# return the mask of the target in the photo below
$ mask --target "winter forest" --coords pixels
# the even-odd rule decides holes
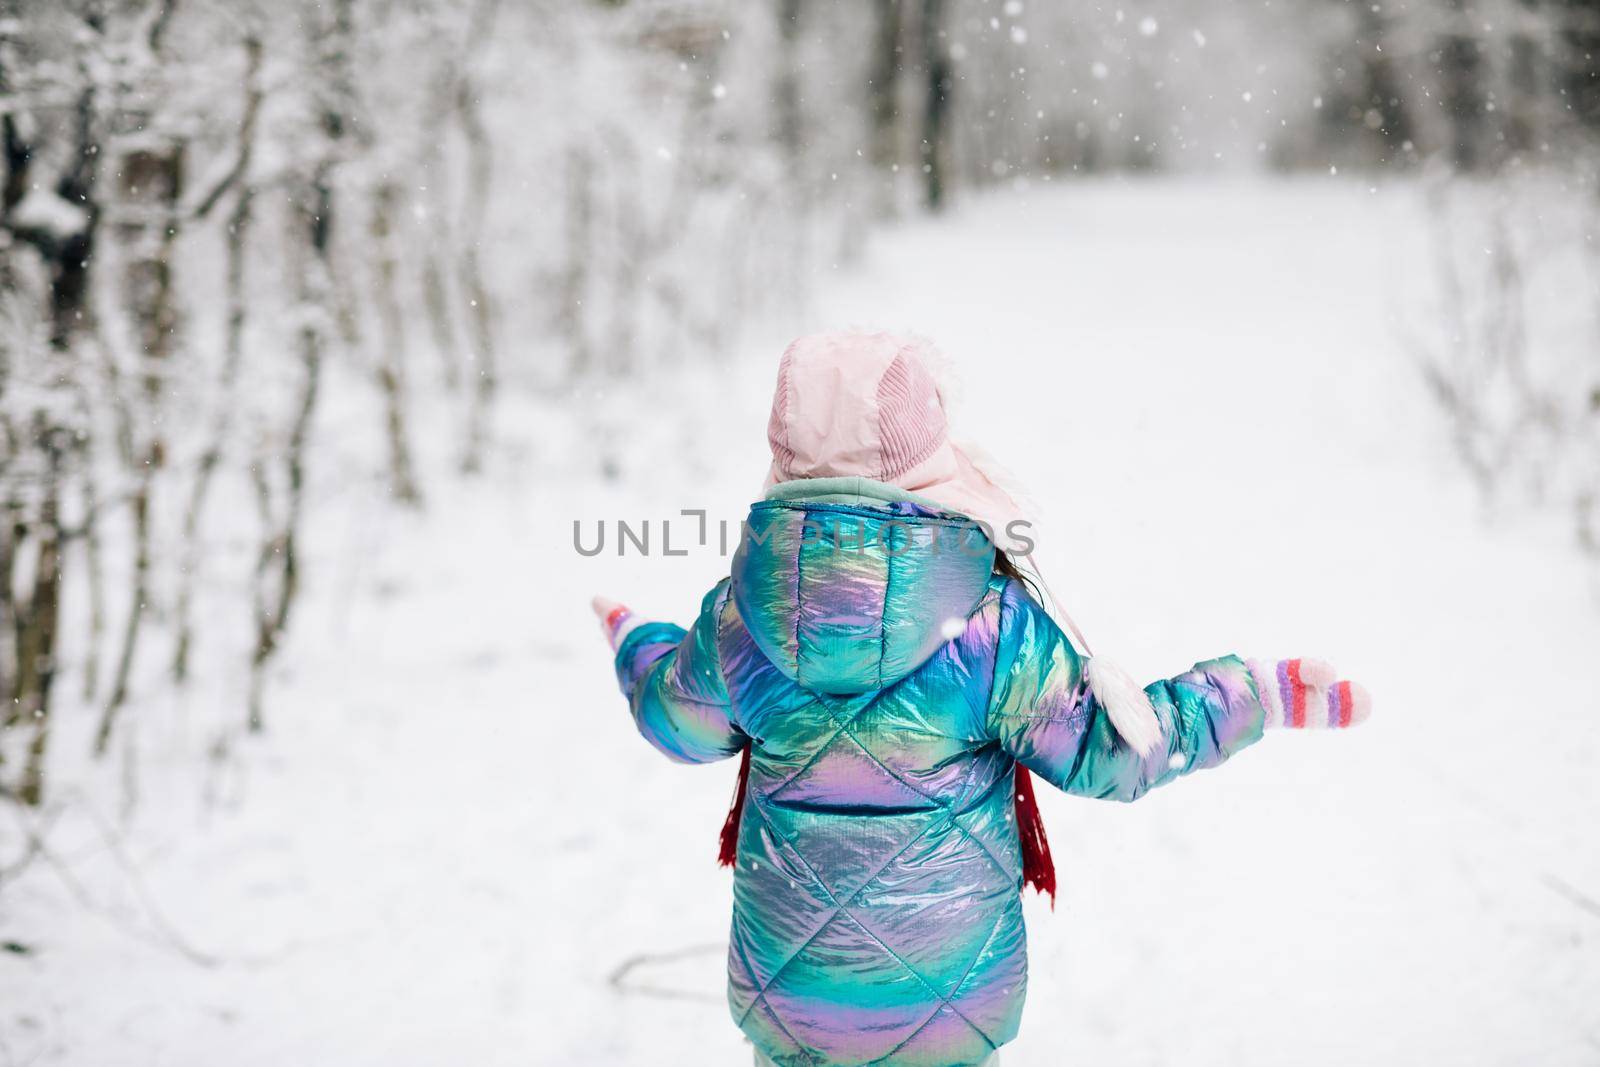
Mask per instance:
[[[1326,640],[1368,675],[1379,719],[1341,771],[1306,750],[1236,792],[1209,786],[1113,826],[1063,804],[1049,811],[1087,856],[1056,916],[1038,910],[1028,1035],[1004,1062],[1592,1062],[1600,1046],[1600,865],[1593,848],[1600,518],[1600,7],[1591,0],[1080,0],[566,0],[0,0],[0,1063],[748,1063],[719,999],[727,888],[708,851],[731,778],[658,766],[633,736],[586,606],[591,591],[631,596],[666,618],[691,612],[726,560],[579,555],[573,525],[707,508],[736,522],[759,487],[772,367],[793,333],[851,322],[917,329],[945,345],[968,393],[969,421],[1048,503],[1059,570],[1101,630],[1170,672],[1215,645]],[[1264,906],[1246,946],[1299,945],[1265,974],[1222,934],[1096,923],[1127,890],[1112,873],[1194,850],[1131,894],[1147,914],[1230,899],[1227,877],[1265,878],[1260,838],[1292,822],[1358,857],[1295,905]],[[1206,568],[1298,572],[1320,606],[1151,619],[1122,596],[1194,579]],[[1346,1008],[1337,1035],[1310,1005],[1241,1027],[1222,992],[1185,994],[1201,957],[1208,979],[1256,993],[1320,970],[1304,997]],[[1238,524],[1197,531],[1151,511],[1199,493]],[[1168,1033],[1139,1028],[1118,981],[1171,1000]],[[1360,902],[1360,930],[1303,932],[1336,898]],[[1320,798],[1279,826],[1265,810],[1308,781]],[[1226,844],[1190,832],[1226,819],[1243,828]],[[1557,754],[1528,755],[1538,715]]]

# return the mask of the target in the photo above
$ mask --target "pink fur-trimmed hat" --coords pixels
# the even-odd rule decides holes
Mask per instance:
[[[792,342],[782,357],[768,430],[773,459],[765,487],[798,479],[858,476],[889,483],[984,524],[998,548],[1012,549],[1015,533],[1033,541],[1026,526],[1014,532],[1010,523],[1031,521],[1015,495],[998,484],[1005,479],[993,465],[981,469],[971,452],[951,441],[944,400],[929,364],[937,358],[930,344],[918,338],[879,332],[846,331],[805,336]],[[1027,562],[1087,661],[1084,675],[1121,738],[1146,756],[1158,749],[1163,730],[1146,693],[1112,662],[1092,654],[1083,633],[1055,599],[1038,568]]]
[[[768,428],[773,459],[765,487],[798,479],[856,476],[892,484],[985,524],[998,546],[1007,547],[1009,523],[1028,518],[1022,505],[975,464],[969,453],[951,441],[943,398],[930,367],[937,355],[926,340],[882,332],[842,331],[808,335],[792,342],[782,356]]]

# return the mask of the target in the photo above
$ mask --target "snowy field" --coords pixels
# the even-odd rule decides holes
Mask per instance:
[[[1323,656],[1375,694],[1375,720],[1349,735],[1272,736],[1219,771],[1182,781],[1131,806],[1042,797],[1064,890],[1056,910],[1029,896],[1032,978],[1022,1037],[1003,1054],[1004,1065],[1595,1064],[1600,1057],[1600,598],[1563,525],[1537,518],[1484,520],[1398,339],[1426,284],[1419,192],[1326,180],[1273,184],[1094,183],[968,201],[951,217],[874,234],[861,263],[823,269],[803,316],[748,339],[737,363],[657,382],[647,397],[593,395],[556,417],[531,402],[501,425],[513,442],[484,482],[441,489],[420,518],[352,501],[320,516],[305,602],[272,697],[271,729],[218,772],[191,757],[195,737],[143,732],[141,807],[126,817],[97,789],[74,794],[49,829],[49,853],[0,891],[0,937],[29,951],[0,953],[0,1065],[744,1065],[749,1054],[721,999],[730,879],[712,860],[736,768],[668,765],[633,734],[586,602],[593,591],[625,599],[646,614],[686,621],[727,564],[711,547],[677,558],[576,554],[572,521],[661,520],[693,507],[734,525],[760,487],[771,376],[788,333],[850,323],[914,329],[938,341],[964,384],[956,428],[1007,462],[1041,504],[1044,572],[1097,646],[1148,679],[1220,653]],[[37,827],[6,811],[0,841],[9,857]],[[674,546],[692,543],[693,520],[678,519]]]

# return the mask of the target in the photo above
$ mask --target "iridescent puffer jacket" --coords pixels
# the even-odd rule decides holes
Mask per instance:
[[[1014,761],[1072,794],[1130,801],[1183,772],[1216,765],[1262,735],[1263,712],[1251,674],[1235,656],[1212,660],[1148,688],[1167,744],[1143,759],[1121,742],[1082,678],[1080,659],[1055,623],[1016,581],[993,574],[994,550],[969,521],[931,509],[888,485],[853,478],[787,483],[752,507],[731,574],[707,595],[692,630],[649,622],[630,632],[617,651],[617,671],[641,734],[669,757],[691,764],[724,759],[752,746],[734,881],[728,998],[733,1017],[757,1048],[781,1065],[977,1065],[1017,1033],[1027,980],[1019,843],[1013,816]]]

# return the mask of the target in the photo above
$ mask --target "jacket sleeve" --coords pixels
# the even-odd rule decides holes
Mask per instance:
[[[988,729],[1006,751],[1033,772],[1071,794],[1132,802],[1153,788],[1193,770],[1215,766],[1262,736],[1264,712],[1247,665],[1234,655],[1207,661],[1176,677],[1145,686],[1160,723],[1164,742],[1144,758],[1122,741],[1085,681],[1081,658],[1051,617],[1013,580],[1002,593],[994,680],[988,710]]]
[[[736,755],[746,744],[745,736],[733,723],[717,646],[717,622],[729,592],[726,579],[705,596],[699,616],[689,632],[672,623],[646,622],[631,630],[616,650],[615,667],[620,685],[641,736],[670,758],[685,763],[707,763]]]

